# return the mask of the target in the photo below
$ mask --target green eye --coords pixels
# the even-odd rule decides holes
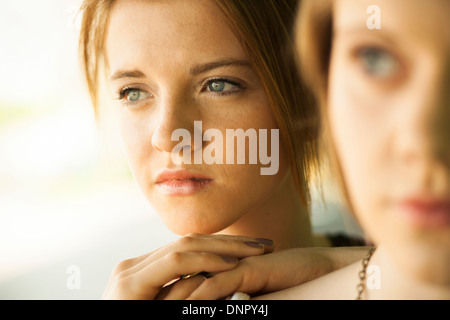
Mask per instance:
[[[135,88],[126,88],[122,90],[121,90],[119,94],[119,100],[121,100],[125,103],[131,104],[132,103],[136,103],[149,97],[150,95],[149,93],[143,90]]]
[[[224,91],[225,87],[226,87],[226,83],[223,81],[213,81],[215,82],[211,82],[208,87],[210,91],[215,92],[220,92]]]
[[[137,90],[134,90],[127,92],[126,97],[128,101],[133,102],[138,101],[140,99],[141,95],[141,91]]]
[[[207,83],[205,87],[207,91],[211,92],[215,94],[222,95],[230,94],[236,92],[240,89],[242,89],[242,86],[238,83],[225,79],[213,79]]]
[[[399,67],[399,63],[397,59],[391,54],[381,49],[372,48],[368,48],[360,51],[358,55],[362,61],[365,71],[369,74],[378,78],[389,78],[395,75],[398,71]]]

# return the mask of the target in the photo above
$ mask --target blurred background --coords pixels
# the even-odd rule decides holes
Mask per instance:
[[[0,299],[99,299],[115,264],[121,260],[137,256],[153,250],[177,238],[159,220],[136,186],[126,165],[113,116],[97,123],[82,76],[77,51],[79,24],[78,10],[81,0],[0,0],[2,9],[0,13],[0,250]],[[327,203],[316,202],[313,209],[313,224],[317,232],[334,232],[342,231],[357,235],[361,233],[356,223],[343,212],[340,202],[329,196]],[[79,281],[72,282],[75,275]]]

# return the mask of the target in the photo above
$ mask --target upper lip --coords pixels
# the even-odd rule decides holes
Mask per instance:
[[[171,180],[212,180],[211,178],[203,174],[201,174],[194,172],[182,169],[174,170],[164,169],[157,175],[156,180],[156,184]]]
[[[443,210],[450,211],[450,198],[446,197],[421,196],[412,197],[406,198],[400,201],[400,205],[407,207],[414,208],[422,211],[426,211]]]

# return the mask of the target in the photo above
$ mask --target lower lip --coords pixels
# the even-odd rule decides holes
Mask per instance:
[[[450,204],[428,204],[406,203],[402,203],[400,206],[401,210],[407,219],[413,224],[419,227],[432,228],[446,228],[450,227]]]
[[[201,179],[196,180],[192,179],[188,179],[184,180],[167,180],[156,184],[158,187],[164,194],[172,196],[185,196],[194,194],[199,192],[205,188],[213,182],[213,180]]]

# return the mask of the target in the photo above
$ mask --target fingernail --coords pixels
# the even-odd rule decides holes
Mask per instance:
[[[238,262],[238,259],[236,258],[223,256],[222,258],[225,262],[229,263],[234,264]]]
[[[264,245],[262,243],[258,242],[248,241],[250,242],[245,242],[245,244],[253,248],[263,248]]]
[[[260,243],[266,246],[273,246],[274,244],[274,242],[272,240],[263,238],[257,238],[256,240]]]

